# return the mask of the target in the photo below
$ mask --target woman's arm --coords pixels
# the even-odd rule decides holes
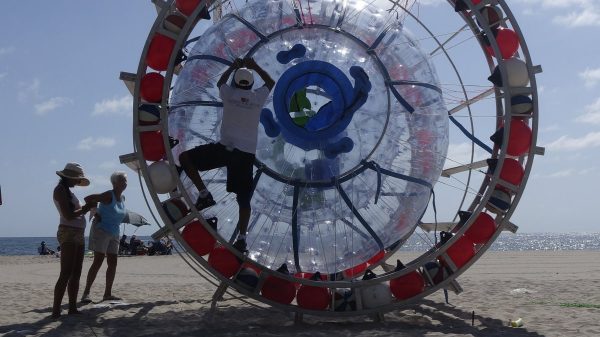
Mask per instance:
[[[101,216],[95,209],[98,203],[109,204],[112,202],[112,194],[110,190],[100,194],[95,194],[89,195],[84,198],[86,205],[90,205],[90,209],[94,209],[90,214],[90,221],[94,220],[100,223],[101,219]]]
[[[106,204],[110,204],[112,201],[112,194],[110,190],[99,194],[95,194],[89,195],[84,198],[84,200],[87,204],[91,204],[95,205],[91,207],[95,207],[95,206],[98,202]]]
[[[58,185],[54,190],[53,197],[57,202],[59,206],[62,215],[68,220],[72,220],[88,212],[94,205],[87,204],[80,208],[72,210],[70,206],[70,200],[68,199],[69,193],[66,187],[62,185]]]

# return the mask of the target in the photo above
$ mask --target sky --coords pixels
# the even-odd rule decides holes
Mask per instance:
[[[156,16],[155,8],[146,0],[111,0],[84,2],[71,0],[41,1],[22,0],[7,2],[0,13],[0,98],[2,102],[0,129],[0,181],[3,203],[0,207],[0,237],[31,236],[55,236],[59,216],[52,201],[52,191],[58,180],[55,172],[71,161],[81,163],[92,182],[91,186],[73,189],[78,198],[110,189],[109,176],[113,171],[122,170],[129,174],[129,185],[125,193],[128,207],[154,222],[146,205],[135,173],[119,163],[118,156],[132,152],[132,102],[128,90],[118,79],[120,71],[135,72],[147,36]],[[519,226],[521,232],[599,232],[597,211],[600,165],[600,47],[600,0],[512,0],[509,5],[525,36],[534,64],[541,64],[545,71],[537,76],[540,104],[538,145],[546,148],[546,156],[536,156],[525,192],[511,221]],[[459,26],[452,11],[444,0],[420,1],[419,14],[432,19],[438,34],[450,34]],[[454,154],[466,145],[465,139],[450,137],[450,152]],[[458,52],[462,71],[469,73],[468,61],[472,55]],[[148,235],[158,229],[155,225],[136,230],[138,235]],[[128,226],[125,233],[132,234],[136,229]],[[438,69],[443,80],[445,73]],[[451,22],[448,13],[454,16]]]

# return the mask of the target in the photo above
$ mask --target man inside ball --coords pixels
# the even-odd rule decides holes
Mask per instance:
[[[222,75],[217,84],[220,97],[223,103],[223,113],[220,131],[220,140],[216,143],[204,144],[185,151],[180,154],[179,158],[182,169],[191,180],[199,191],[199,195],[195,205],[198,211],[217,204],[208,190],[201,177],[199,172],[222,167],[227,167],[227,191],[235,193],[239,209],[239,216],[237,227],[239,234],[233,246],[239,251],[243,253],[247,251],[246,244],[247,229],[251,213],[250,201],[253,193],[253,166],[255,159],[258,129],[261,111],[275,83],[268,73],[251,58],[242,59],[238,58],[232,64]],[[259,75],[264,83],[261,87],[254,89],[254,72]],[[233,78],[231,85],[226,83],[233,72]]]

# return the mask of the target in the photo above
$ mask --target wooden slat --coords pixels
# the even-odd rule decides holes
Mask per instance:
[[[482,168],[487,166],[487,162],[486,160],[482,160],[480,161],[474,162],[470,164],[463,165],[446,169],[442,171],[441,176],[445,177],[449,177],[452,175],[473,169],[477,169]]]

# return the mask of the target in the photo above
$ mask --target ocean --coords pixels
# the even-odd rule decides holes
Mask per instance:
[[[56,237],[0,237],[0,255],[36,255],[38,254],[37,250],[43,240],[48,248],[55,251],[58,244]],[[145,242],[152,240],[150,236],[138,236],[136,237]],[[88,239],[86,236],[85,241],[87,251]]]
[[[571,250],[600,250],[600,233],[519,233],[515,234],[509,233],[502,233],[494,243],[490,249],[493,251],[548,251]],[[38,247],[43,240],[50,249],[55,250],[58,244],[55,237],[0,237],[0,255],[36,255]],[[430,248],[433,240],[433,234],[419,234],[413,236],[401,247],[401,251],[425,251]],[[139,236],[138,238],[145,242],[151,241],[151,237],[147,236]]]

